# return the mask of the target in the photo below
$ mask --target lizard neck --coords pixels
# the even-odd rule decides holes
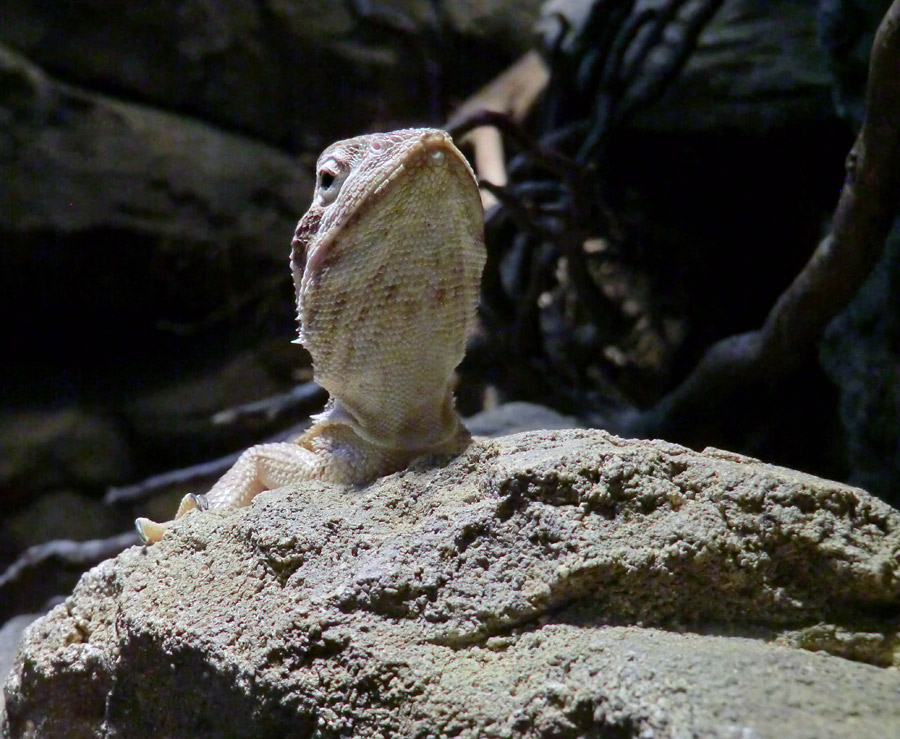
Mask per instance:
[[[359,436],[374,445],[395,452],[427,454],[457,453],[466,447],[471,437],[456,412],[451,390],[447,387],[439,397],[403,393],[394,397],[395,402],[387,402],[384,391],[376,398],[370,395],[332,397],[332,401],[323,413],[316,416],[316,421],[341,424],[351,428]]]

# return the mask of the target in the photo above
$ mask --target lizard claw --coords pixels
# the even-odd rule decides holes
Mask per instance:
[[[137,518],[135,521],[135,527],[144,544],[149,545],[158,542],[169,527],[173,521],[166,522],[161,524],[150,520],[146,518]]]
[[[158,542],[174,521],[170,521],[163,523],[158,523],[146,518],[138,518],[135,522],[136,529],[144,544],[148,545]],[[175,518],[177,520],[193,510],[206,511],[210,508],[206,494],[189,494],[183,498]]]
[[[205,511],[209,510],[209,503],[206,494],[190,494],[189,497],[193,503],[196,508],[201,511]]]

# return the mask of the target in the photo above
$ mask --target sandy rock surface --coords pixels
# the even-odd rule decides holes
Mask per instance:
[[[35,730],[39,736],[601,736],[883,737],[900,730],[900,683],[893,648],[900,593],[900,513],[860,490],[713,450],[700,454],[665,442],[625,441],[597,430],[537,431],[478,443],[445,467],[410,469],[358,490],[317,483],[265,493],[247,510],[191,515],[153,548],[134,547],[87,573],[69,599],[29,629],[6,688],[5,730],[13,737]]]

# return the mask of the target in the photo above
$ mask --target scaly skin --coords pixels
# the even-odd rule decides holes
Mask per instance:
[[[291,264],[296,289],[300,340],[312,355],[315,379],[332,395],[328,406],[308,431],[292,443],[263,444],[249,448],[205,496],[185,496],[176,515],[176,520],[195,508],[213,509],[246,506],[261,491],[313,478],[357,485],[404,468],[417,456],[460,453],[471,440],[456,411],[452,394],[454,370],[464,356],[466,339],[474,324],[484,255],[482,207],[473,171],[445,132],[432,129],[409,129],[363,136],[331,144],[319,157],[314,201],[298,225],[292,245]],[[135,524],[146,544],[158,541],[173,522],[157,523],[140,517]]]

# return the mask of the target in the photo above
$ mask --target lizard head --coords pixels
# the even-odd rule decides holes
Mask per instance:
[[[331,393],[336,413],[350,419],[362,436],[398,447],[433,447],[446,435],[458,432],[459,423],[452,401],[453,371],[464,355],[466,338],[474,324],[484,255],[482,206],[473,172],[446,132],[433,129],[408,129],[391,133],[362,136],[333,144],[322,153],[317,163],[317,182],[312,205],[296,229],[291,256],[301,340],[312,355],[316,380]]]

